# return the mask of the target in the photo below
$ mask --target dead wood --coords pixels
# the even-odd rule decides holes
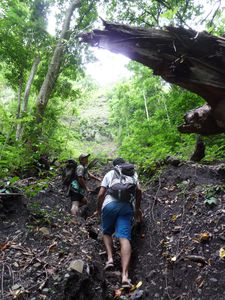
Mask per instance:
[[[163,30],[159,29],[133,27],[121,24],[109,23],[104,21],[105,30],[93,30],[93,32],[82,34],[82,40],[93,46],[110,50],[115,53],[121,53],[132,59],[150,67],[155,75],[159,75],[168,82],[179,86],[197,94],[204,98],[207,104],[202,107],[187,113],[185,117],[185,123],[177,128],[183,133],[199,133],[204,135],[215,134],[225,132],[225,38],[211,35],[206,32],[197,32],[194,30],[182,28],[176,28],[171,26],[167,27]]]
[[[198,162],[198,161],[202,161],[200,160],[205,157],[205,147],[204,142],[201,137],[202,136],[198,136],[196,142],[195,150],[190,159],[190,160]]]
[[[196,255],[189,255],[185,256],[185,259],[191,260],[191,261],[204,264],[207,264],[207,261],[205,257]]]
[[[1,198],[6,197],[6,198],[9,197],[15,197],[13,196],[18,197],[23,196],[23,194],[19,193],[0,193],[0,197],[3,197]]]

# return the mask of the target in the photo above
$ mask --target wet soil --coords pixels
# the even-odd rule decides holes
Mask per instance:
[[[134,284],[143,284],[133,292],[120,290],[120,261],[118,241],[114,240],[115,269],[105,272],[104,267],[106,259],[105,250],[102,243],[98,218],[94,214],[96,207],[96,194],[88,195],[88,206],[82,208],[81,217],[78,224],[73,224],[70,214],[70,199],[66,197],[62,188],[60,175],[56,177],[48,186],[26,202],[14,200],[14,206],[0,208],[0,272],[1,288],[0,299],[28,299],[32,300],[47,299],[51,300],[114,299],[116,290],[118,299],[174,299],[218,300],[225,299],[225,177],[225,162],[219,162],[212,165],[204,165],[187,162],[178,163],[161,166],[151,178],[144,178],[149,182],[143,186],[143,197],[142,208],[144,216],[143,223],[134,227],[132,245],[133,249],[130,276]],[[104,174],[110,167],[106,167],[97,172]],[[90,181],[89,186],[96,187],[96,182]]]

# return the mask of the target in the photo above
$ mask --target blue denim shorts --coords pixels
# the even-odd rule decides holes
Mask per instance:
[[[114,233],[117,238],[126,238],[131,241],[131,235],[132,225],[134,214],[133,207],[131,203],[125,202],[114,201],[109,203],[104,207],[102,211],[101,222],[103,233],[103,234],[110,235],[110,236]]]

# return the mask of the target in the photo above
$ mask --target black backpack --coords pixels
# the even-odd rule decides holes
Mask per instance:
[[[120,165],[119,165],[114,168],[114,174],[110,185],[107,191],[107,193],[119,201],[126,201],[130,202],[134,200],[135,198],[136,189],[137,185],[137,181],[134,177],[135,172],[133,164],[125,163]]]
[[[62,177],[62,183],[65,187],[69,188],[72,181],[77,178],[76,172],[78,164],[75,160],[71,159],[67,160],[66,164],[63,170]]]

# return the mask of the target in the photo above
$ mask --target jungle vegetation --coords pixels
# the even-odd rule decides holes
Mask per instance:
[[[101,85],[85,73],[86,64],[95,60],[92,50],[80,40],[81,34],[101,25],[102,14],[107,21],[122,22],[136,26],[162,28],[167,25],[204,30],[215,35],[223,35],[225,31],[225,7],[221,0],[206,0],[203,5],[200,1],[172,0],[152,0],[147,2],[139,0],[75,0],[69,1],[59,0],[3,0],[0,4],[0,167],[0,177],[26,174],[34,166],[38,166],[44,160],[50,164],[53,160],[61,160],[71,157],[77,157],[81,151],[91,151],[95,157],[107,158],[112,155],[120,155],[146,169],[151,168],[156,162],[164,159],[168,156],[177,156],[182,159],[189,159],[195,147],[196,134],[180,134],[176,128],[181,122],[185,112],[205,103],[200,97],[176,86],[168,84],[159,77],[153,75],[150,69],[132,61],[127,66],[131,75],[108,88]],[[225,149],[224,134],[203,137],[206,147],[205,162],[223,158]],[[49,34],[50,18],[55,13],[55,34]]]

